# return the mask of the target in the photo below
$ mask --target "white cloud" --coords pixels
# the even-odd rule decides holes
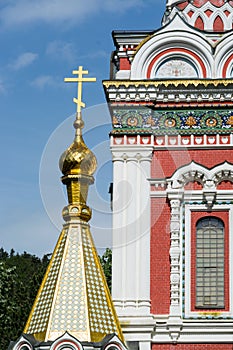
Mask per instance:
[[[88,53],[90,54],[85,54],[81,56],[79,56],[79,59],[90,59],[105,58],[109,58],[109,53],[106,51],[102,50],[98,50],[96,51]]]
[[[67,43],[62,41],[55,40],[57,41],[50,42],[47,47],[46,52],[46,54],[50,56],[59,60],[63,59],[62,60],[70,62],[74,61],[76,56],[76,50],[75,46],[71,43]]]
[[[48,23],[61,22],[67,21],[76,23],[84,20],[91,15],[103,12],[115,12],[113,11],[123,12],[133,8],[143,6],[143,0],[84,0],[86,1],[80,0],[32,0],[8,0],[7,5],[3,5],[0,14],[0,20],[5,26],[9,26],[35,22],[38,21],[43,21]]]
[[[36,78],[31,82],[31,85],[40,89],[42,89],[46,87],[47,86],[52,86],[57,85],[57,81],[52,76],[48,75],[44,75]]]
[[[46,54],[54,59],[61,61],[61,60],[65,61],[69,63],[76,63],[78,58],[79,60],[84,59],[91,59],[106,58],[110,57],[108,52],[103,50],[99,50],[92,52],[86,54],[80,55],[77,53],[77,49],[73,43],[71,43],[59,40],[56,40],[49,43],[46,50]]]
[[[35,53],[30,52],[26,52],[18,56],[18,57],[14,62],[10,64],[10,67],[15,70],[18,70],[25,67],[30,65],[31,64],[37,59],[38,55]]]
[[[104,2],[104,6],[106,10],[113,12],[116,11],[120,12],[124,12],[132,8],[138,7],[138,6],[142,7],[145,3],[144,1],[138,0],[115,0],[106,0],[102,2]]]

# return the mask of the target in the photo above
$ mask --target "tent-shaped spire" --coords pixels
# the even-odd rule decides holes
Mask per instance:
[[[73,74],[78,74],[78,78],[68,78],[64,81],[78,81],[78,98],[73,100],[77,105],[76,119],[74,125],[76,132],[74,142],[62,155],[60,161],[60,167],[63,173],[62,182],[66,185],[69,204],[62,210],[65,223],[39,291],[24,331],[24,333],[33,335],[39,341],[53,341],[67,332],[81,341],[94,342],[101,341],[106,335],[114,333],[123,341],[123,337],[102,268],[92,238],[88,222],[91,217],[91,211],[86,203],[89,185],[94,182],[93,174],[96,169],[96,158],[84,143],[82,136],[82,129],[84,125],[81,113],[81,107],[85,106],[81,99],[82,85],[83,81],[94,81],[94,78],[83,78],[83,74],[89,74],[80,67],[78,71],[73,71]]]

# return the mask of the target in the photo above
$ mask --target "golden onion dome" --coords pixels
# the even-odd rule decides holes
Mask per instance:
[[[93,175],[97,167],[97,161],[95,155],[91,151],[86,145],[81,135],[76,136],[74,141],[66,151],[62,154],[60,158],[59,165],[60,169],[64,175],[86,175],[90,176]]]

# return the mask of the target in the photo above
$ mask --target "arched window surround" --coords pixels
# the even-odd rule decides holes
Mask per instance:
[[[202,34],[191,28],[178,16],[175,17],[166,27],[152,35],[146,42],[139,46],[132,61],[130,79],[133,80],[150,79],[160,62],[160,58],[165,52],[164,51],[168,49],[173,51],[170,51],[171,57],[174,53],[174,49],[179,55],[180,53],[179,49],[187,49],[189,58],[198,68],[199,78],[207,78],[212,76],[213,64],[213,58],[211,44],[204,38]],[[179,29],[187,27],[187,31]],[[194,58],[191,53],[197,56]],[[152,62],[155,58],[157,62]]]

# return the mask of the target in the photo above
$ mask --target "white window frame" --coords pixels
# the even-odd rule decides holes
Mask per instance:
[[[212,211],[228,211],[229,213],[229,253],[229,311],[225,311],[221,309],[212,311],[203,309],[199,311],[191,311],[191,217],[192,211],[206,212],[206,206],[203,204],[185,204],[185,224],[184,231],[183,235],[185,243],[185,259],[184,290],[184,314],[184,318],[197,318],[210,316],[217,317],[233,317],[233,257],[233,204],[217,204],[212,207]]]

